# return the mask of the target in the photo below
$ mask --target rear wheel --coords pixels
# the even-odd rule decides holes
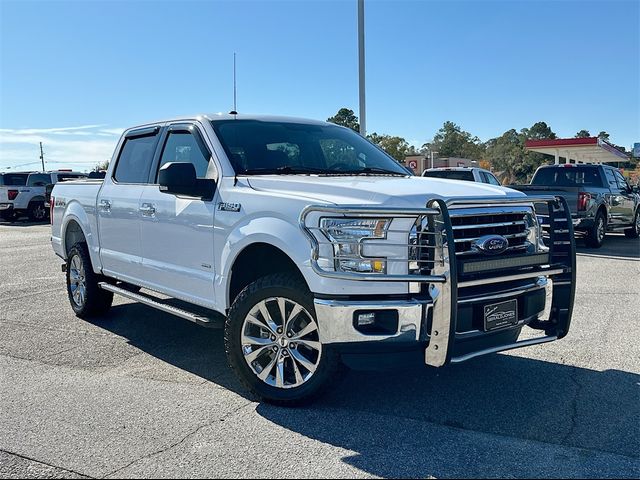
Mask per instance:
[[[225,348],[229,363],[245,387],[261,399],[270,403],[292,406],[308,402],[318,397],[338,370],[339,357],[332,349],[321,342],[311,294],[303,283],[293,275],[283,274],[273,274],[262,278],[249,285],[239,294],[229,312],[225,329]]]
[[[46,220],[48,215],[48,210],[44,207],[44,202],[40,201],[36,201],[30,203],[28,207],[28,215],[30,220],[36,222],[40,222]]]
[[[625,230],[624,232],[626,237],[629,238],[638,238],[640,235],[640,208],[638,208],[635,213],[633,225],[631,228]]]
[[[588,247],[595,248],[600,248],[603,244],[606,232],[606,220],[602,210],[598,211],[598,212],[594,221],[594,226],[587,232],[587,236],[585,238],[585,242]]]
[[[68,296],[73,310],[78,317],[85,319],[101,315],[107,312],[111,306],[113,298],[113,293],[101,289],[98,285],[99,276],[94,273],[86,243],[82,242],[78,242],[71,249],[67,258],[66,279]]]

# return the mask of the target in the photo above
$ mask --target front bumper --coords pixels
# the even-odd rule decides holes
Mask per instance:
[[[458,268],[448,206],[456,204],[489,204],[522,203],[523,199],[466,199],[450,201],[434,200],[427,203],[424,215],[437,215],[438,223],[442,225],[441,261],[435,263],[432,275],[414,276],[388,276],[373,278],[367,275],[366,280],[409,281],[413,277],[424,287],[420,289],[425,295],[401,299],[368,299],[364,300],[315,298],[315,306],[322,343],[333,344],[347,350],[381,350],[423,347],[425,364],[438,367],[451,363],[458,363],[481,355],[553,341],[564,337],[569,330],[575,294],[575,243],[572,221],[566,201],[560,197],[528,197],[525,201],[537,204],[542,203],[548,206],[549,237],[547,243],[549,250],[548,261],[542,264],[483,274],[466,274]],[[486,331],[478,324],[478,313],[484,305],[516,299],[519,311],[517,324],[496,330]],[[367,332],[358,323],[358,316],[374,310],[386,312],[391,320],[382,330]],[[524,325],[545,333],[537,337],[519,341],[518,337]],[[339,274],[322,270],[316,262],[317,256],[312,256],[312,265],[318,275],[335,276]],[[304,224],[304,212],[300,222]]]

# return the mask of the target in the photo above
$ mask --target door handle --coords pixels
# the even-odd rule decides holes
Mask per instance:
[[[139,207],[139,211],[142,213],[143,216],[148,216],[150,217],[155,216],[156,211],[155,206],[149,203],[144,203]]]
[[[99,205],[99,209],[103,211],[108,212],[111,210],[111,202],[108,200],[104,200],[104,199],[100,201]]]

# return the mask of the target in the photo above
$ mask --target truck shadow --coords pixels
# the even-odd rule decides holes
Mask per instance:
[[[576,239],[577,254],[581,255],[595,257],[621,257],[631,259],[640,259],[640,240],[628,238],[623,234],[617,233],[607,233],[602,247],[597,249],[593,248],[589,248],[585,246],[584,240],[580,239]]]
[[[401,370],[374,372],[348,371],[330,387],[329,393],[311,406],[294,409],[279,408],[266,404],[257,405],[257,413],[269,421],[306,437],[350,451],[342,461],[372,475],[386,477],[541,477],[638,477],[640,469],[640,374],[615,370],[597,371],[539,360],[502,354],[490,356],[442,369],[429,369],[418,364]],[[226,363],[222,331],[206,329],[138,304],[126,304],[113,307],[102,327],[128,340],[131,345],[167,363],[246,396]],[[563,453],[557,444],[617,454],[616,461],[605,462],[591,451],[579,450],[573,456]],[[513,441],[514,437],[546,443]],[[497,435],[480,437],[477,431]]]

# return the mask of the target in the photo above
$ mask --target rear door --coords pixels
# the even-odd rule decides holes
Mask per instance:
[[[109,276],[134,283],[140,281],[142,260],[140,237],[141,214],[139,210],[139,201],[144,187],[147,183],[160,132],[160,126],[131,130],[126,134],[118,155],[111,175],[106,177],[98,194],[97,205],[100,245],[100,255],[104,272]]]
[[[209,307],[214,306],[214,234],[213,230],[215,200],[207,201],[200,198],[165,193],[161,192],[157,183],[158,170],[168,162],[188,162],[194,165],[198,178],[217,179],[217,168],[213,161],[210,147],[205,142],[206,136],[197,123],[182,123],[170,124],[162,137],[159,157],[154,164],[149,185],[145,186],[139,200],[142,250],[143,258],[143,285],[171,296]]]

